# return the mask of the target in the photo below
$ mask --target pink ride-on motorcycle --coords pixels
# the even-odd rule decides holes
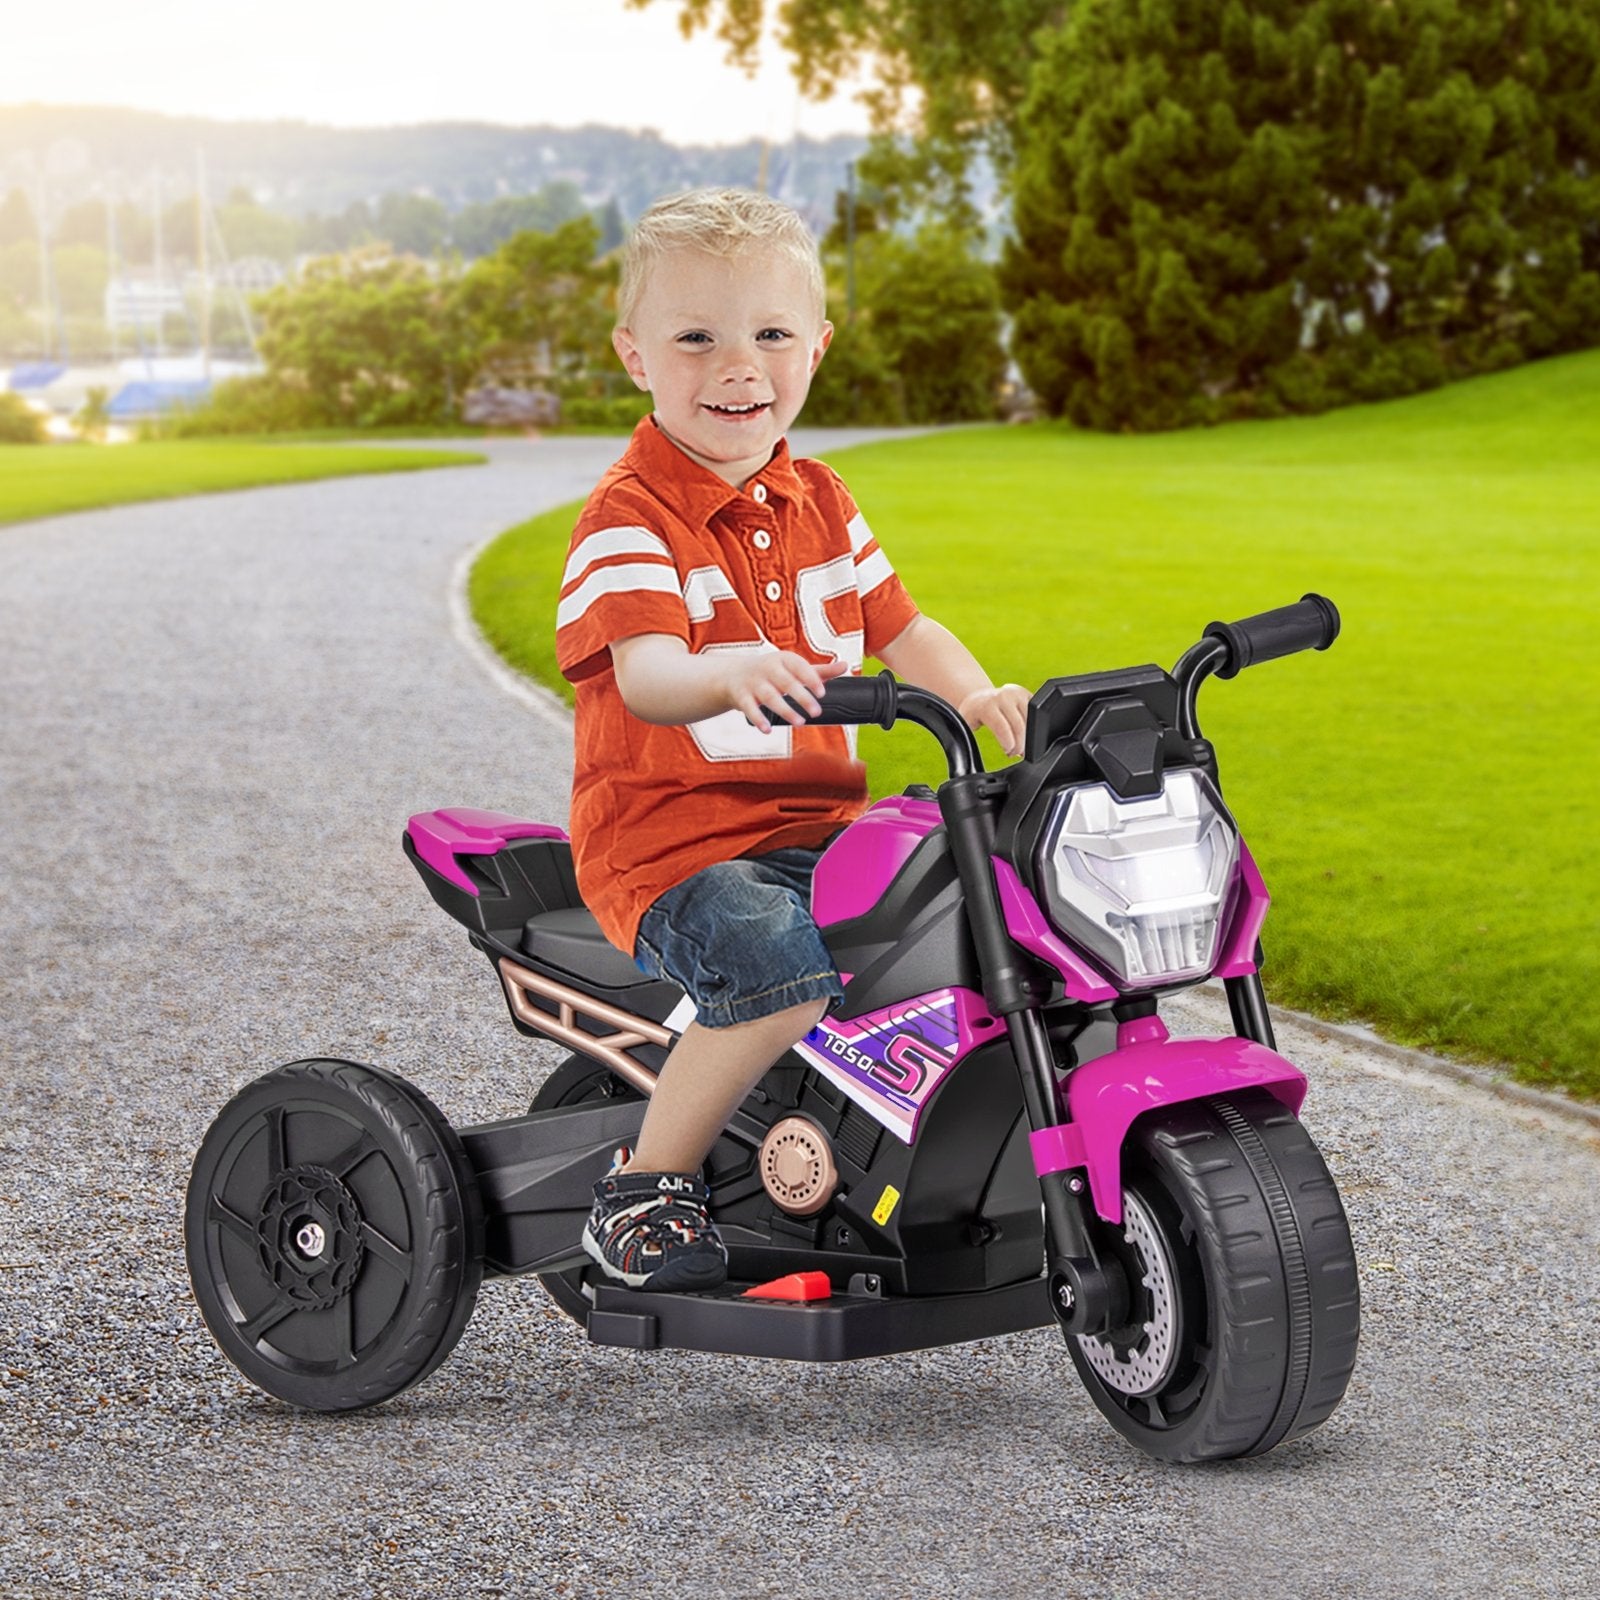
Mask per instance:
[[[575,892],[568,838],[555,826],[456,808],[411,817],[402,844],[431,893],[493,964],[517,1031],[569,1049],[521,1116],[456,1131],[419,1090],[383,1069],[340,1060],[296,1061],[249,1084],[218,1114],[195,1159],[185,1222],[191,1278],[203,1316],[227,1358],[265,1391],[302,1407],[340,1411],[383,1401],[432,1372],[460,1337],[484,1276],[533,1273],[595,1343],[829,1361],[886,1354],[1055,1325],[1092,1399],[1119,1432],[1152,1455],[1181,1462],[1256,1455],[1302,1435],[1328,1417],[1345,1393],[1360,1323],[1355,1255],[1336,1186],[1297,1117],[1307,1082],[1276,1050],[1258,973],[1267,892],[1220,794],[1216,759],[1195,718],[1204,679],[1335,640],[1340,623],[1331,603],[1312,595],[1295,605],[1208,630],[1170,674],[1153,666],[1050,680],[1032,699],[1023,760],[986,773],[971,732],[946,702],[885,675],[830,683],[822,721],[922,725],[942,744],[948,780],[873,804],[825,852],[814,881],[814,912],[847,985],[841,1004],[752,1091],[707,1159],[712,1208],[730,1250],[731,1282],[705,1294],[644,1294],[603,1281],[577,1244],[594,1180],[637,1130],[662,1061],[693,1010],[677,986],[648,978],[605,941]],[[1224,981],[1235,1030],[1231,1037],[1171,1040],[1157,1013],[1161,999],[1214,976]]]

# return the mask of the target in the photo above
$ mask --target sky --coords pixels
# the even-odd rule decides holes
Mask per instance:
[[[51,7],[32,0],[0,0],[0,104],[103,105],[242,120],[287,118],[347,127],[463,120],[572,126],[590,122],[656,131],[674,143],[722,143],[865,131],[867,115],[847,91],[822,104],[801,101],[780,51],[769,41],[756,79],[724,62],[725,47],[706,33],[686,42],[677,29],[677,0],[658,0],[645,12],[629,10],[622,0],[467,0],[453,7],[430,0],[67,0]]]

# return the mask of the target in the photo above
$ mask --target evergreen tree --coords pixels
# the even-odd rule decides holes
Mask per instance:
[[[626,223],[617,198],[613,194],[594,214],[599,233],[597,252],[604,257],[623,245],[627,236]]]
[[[1520,360],[1600,343],[1600,8],[1591,0],[1204,0],[1078,0],[1064,25],[1044,41],[1017,127],[1013,224],[1002,279],[1015,316],[1013,353],[1047,408],[1095,427],[1166,427],[1396,395]]]

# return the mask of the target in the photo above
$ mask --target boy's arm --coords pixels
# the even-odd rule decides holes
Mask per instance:
[[[1021,754],[1030,694],[1018,684],[995,686],[968,648],[945,627],[921,613],[910,622],[892,642],[878,651],[879,658],[897,676],[937,694],[954,705],[971,727],[988,726],[1008,756]]]
[[[611,642],[610,651],[619,691],[629,711],[641,720],[660,725],[682,725],[737,709],[764,734],[772,728],[766,707],[798,727],[818,712],[827,681],[851,670],[841,658],[817,666],[795,653],[780,651],[711,651],[693,655],[682,638],[665,634],[642,634]],[[785,696],[792,698],[803,711],[784,705]]]

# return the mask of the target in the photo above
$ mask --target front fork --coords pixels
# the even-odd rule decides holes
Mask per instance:
[[[1005,1016],[1031,1130],[1036,1132],[1059,1125],[1055,1063],[1039,1004],[1043,997],[1027,959],[1010,940],[993,871],[996,819],[1007,790],[1006,776],[978,771],[951,777],[938,791],[939,805],[963,889],[986,1001],[997,1016]],[[1128,1289],[1121,1267],[1096,1249],[1087,1183],[1081,1170],[1046,1174],[1040,1178],[1045,1216],[1045,1247],[1051,1306],[1066,1333],[1099,1332],[1118,1325],[1127,1313]]]
[[[1129,1304],[1129,1287],[1119,1262],[1097,1249],[1089,1188],[1082,1168],[1072,1168],[1039,1176],[1045,1215],[1046,1266],[1051,1307],[1066,1335],[1102,1333],[1125,1322]],[[1030,1125],[1035,1133],[1060,1125],[1056,1067],[1045,1024],[1037,1008],[1029,1007],[1008,1016],[1008,1029]]]
[[[996,1015],[1005,1016],[1031,1130],[1036,1134],[1062,1125],[1055,1058],[1039,1006],[1044,996],[1025,957],[1010,940],[993,871],[996,818],[1008,787],[1004,775],[979,771],[952,777],[938,792],[939,805],[963,888],[986,1000]],[[1045,1247],[1051,1306],[1066,1336],[1107,1332],[1126,1321],[1130,1301],[1129,1286],[1119,1261],[1096,1248],[1097,1222],[1084,1169],[1075,1166],[1039,1176],[1046,1224]],[[1236,1034],[1272,1049],[1275,1044],[1259,974],[1254,973],[1224,980]],[[1120,1022],[1155,1011],[1152,1000],[1129,1000],[1112,1007]]]

